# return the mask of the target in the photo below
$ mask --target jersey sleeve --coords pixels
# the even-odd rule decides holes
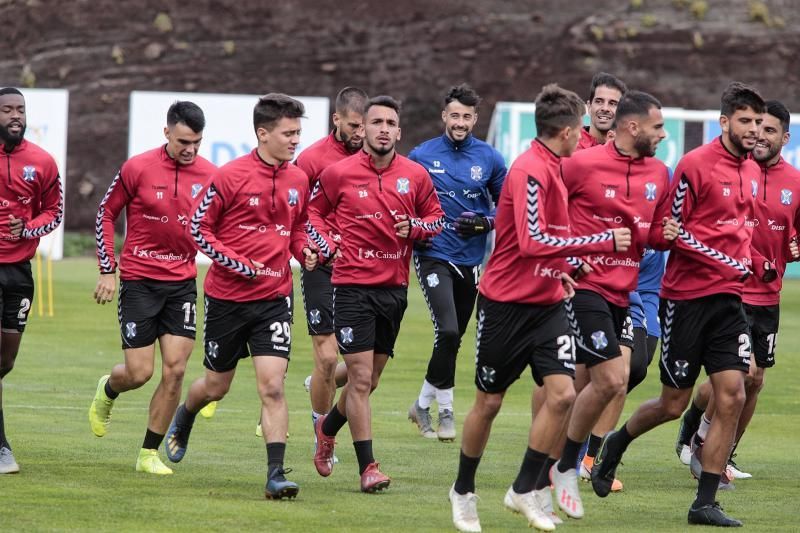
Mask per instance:
[[[64,205],[63,200],[63,194],[60,176],[55,162],[51,160],[47,166],[46,173],[46,178],[43,182],[38,215],[26,223],[22,233],[22,238],[29,239],[38,239],[54,231],[62,221]]]
[[[569,237],[554,236],[546,232],[547,224],[545,208],[548,191],[547,182],[542,183],[533,176],[519,174],[506,186],[511,188],[512,202],[516,235],[521,255],[528,257],[566,257],[604,251],[604,252],[615,251],[615,243],[612,230],[587,236]],[[506,179],[513,179],[511,175]]]
[[[114,225],[119,215],[133,197],[133,185],[123,177],[124,166],[113,179],[105,195],[101,201],[96,216],[96,253],[100,272],[104,274],[114,273],[117,268],[117,262],[114,251],[114,240],[115,234]]]
[[[308,220],[306,227],[308,237],[317,250],[324,263],[331,259],[336,252],[337,246],[333,239],[329,237],[332,228],[326,221],[329,214],[335,210],[332,200],[335,196],[336,192],[327,188],[329,172],[323,171],[315,186],[310,198],[307,216]]]
[[[423,177],[417,183],[417,193],[415,196],[415,216],[410,219],[410,226],[409,238],[413,240],[422,240],[436,235],[440,233],[444,227],[445,217],[436,193],[429,175],[425,172]]]
[[[194,208],[190,226],[191,235],[198,249],[218,264],[227,269],[246,278],[255,278],[256,270],[250,259],[240,255],[217,239],[214,233],[218,226],[218,222],[225,211],[225,199],[223,195],[228,192],[224,190],[224,185],[219,175],[212,179],[204,193],[199,196]]]
[[[498,203],[503,184],[506,176],[508,172],[503,157],[497,150],[493,150],[493,170],[490,178],[487,184],[487,188],[491,198],[495,205]]]
[[[307,193],[304,193],[303,200],[300,204],[301,208],[293,222],[290,239],[290,252],[299,263],[303,264],[305,257],[302,250],[308,246],[308,235],[307,231],[308,221],[308,206],[309,202]]]

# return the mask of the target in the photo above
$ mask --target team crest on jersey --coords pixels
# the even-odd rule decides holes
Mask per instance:
[[[192,184],[191,190],[191,194],[192,198],[194,198],[199,194],[202,189],[202,184]]]
[[[25,182],[33,182],[36,177],[36,170],[34,166],[23,166],[23,174],[22,176]]]
[[[688,371],[689,365],[688,361],[684,360],[678,360],[674,362],[674,369],[673,374],[678,378],[684,378],[688,376]]]
[[[598,350],[602,350],[608,346],[608,341],[605,332],[601,330],[597,330],[591,334],[591,339],[595,349]]]
[[[427,283],[430,288],[435,288],[439,283],[438,273],[432,273],[428,275],[426,279]]]
[[[484,365],[480,369],[480,373],[481,381],[485,384],[493,384],[496,379],[496,370],[490,367]]]
[[[353,342],[353,331],[351,327],[345,327],[340,329],[340,338],[342,344],[349,344]]]
[[[758,192],[758,184],[756,180],[751,180],[751,184],[752,194],[753,197],[756,197]]]
[[[308,314],[309,314],[309,321],[312,325],[316,325],[320,324],[321,320],[321,314],[319,310],[317,309],[311,309]]]
[[[396,186],[397,191],[401,194],[407,194],[410,189],[410,183],[408,178],[401,177],[397,179]]]
[[[645,183],[645,196],[646,200],[650,201],[654,201],[656,199],[657,191],[657,184],[650,182]]]
[[[291,206],[295,206],[298,204],[299,198],[299,194],[297,190],[293,188],[288,190],[288,204]]]
[[[126,325],[126,331],[125,336],[130,339],[132,339],[136,337],[137,331],[136,323],[134,322],[128,322]]]
[[[790,205],[792,202],[792,191],[787,189],[782,189],[781,192],[780,200],[783,205]]]
[[[480,181],[482,178],[482,167],[478,166],[472,166],[470,169],[471,175],[471,179],[475,181]]]

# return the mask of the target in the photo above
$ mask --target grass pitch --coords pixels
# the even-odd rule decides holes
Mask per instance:
[[[122,360],[115,305],[97,306],[91,298],[98,272],[92,260],[67,260],[54,264],[55,317],[38,317],[34,306],[15,369],[4,381],[3,399],[7,433],[21,468],[21,474],[0,476],[0,531],[264,531],[374,530],[393,531],[452,531],[447,493],[456,473],[459,445],[421,439],[405,413],[418,393],[431,350],[432,326],[416,282],[409,290],[409,305],[398,342],[396,359],[390,362],[372,400],[375,456],[393,482],[387,492],[375,495],[360,494],[355,455],[346,428],[340,435],[336,453],[341,461],[328,479],[318,477],[311,460],[313,442],[308,395],[301,386],[313,363],[300,301],[297,306],[291,362],[285,384],[291,420],[286,462],[301,490],[296,501],[269,502],[263,499],[266,451],[263,441],[254,435],[259,409],[251,362],[242,361],[232,389],[210,421],[198,417],[187,455],[171,476],[158,477],[135,473],[134,464],[146,427],[148,403],[159,374],[141,389],[124,394],[117,400],[110,430],[104,438],[93,437],[86,416],[99,377]],[[732,515],[743,520],[748,531],[798,531],[793,507],[800,498],[796,441],[800,433],[800,365],[800,282],[786,283],[776,368],[769,370],[755,418],[739,449],[737,460],[755,478],[737,482],[735,491],[720,494],[721,503]],[[671,423],[647,434],[632,444],[618,473],[626,489],[601,501],[586,483],[581,486],[586,512],[584,520],[568,520],[558,531],[686,531],[686,514],[697,484],[672,450],[678,423]],[[510,389],[477,475],[478,507],[484,531],[525,530],[526,520],[503,509],[502,497],[514,478],[526,448],[532,381],[527,375]],[[474,322],[465,336],[458,367],[455,405],[458,431],[473,399]],[[630,397],[622,418],[626,419],[640,402],[659,393],[658,370],[654,362],[646,380]],[[204,372],[199,342],[188,367],[184,387]]]

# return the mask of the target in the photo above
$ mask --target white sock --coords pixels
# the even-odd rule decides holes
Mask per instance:
[[[428,409],[437,395],[437,389],[426,380],[424,380],[418,399],[419,406],[423,409]]]
[[[312,422],[315,426],[317,421],[323,414],[318,413],[312,410],[311,417],[312,415]]]
[[[453,387],[448,389],[436,389],[436,400],[438,404],[439,408],[439,412],[446,410],[453,411],[453,405],[454,391]]]
[[[701,421],[697,433],[701,439],[705,440],[707,436],[711,422],[707,418],[705,414],[701,417]]]

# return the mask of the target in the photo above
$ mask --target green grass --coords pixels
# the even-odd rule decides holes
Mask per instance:
[[[446,495],[457,468],[458,445],[422,440],[406,418],[406,410],[418,392],[430,352],[433,329],[416,283],[409,291],[409,304],[394,358],[372,400],[375,454],[393,483],[384,495],[360,494],[354,454],[346,428],[340,436],[337,453],[342,461],[327,480],[317,475],[311,461],[312,439],[308,397],[301,384],[313,364],[300,306],[286,387],[290,411],[290,434],[286,462],[302,489],[296,502],[264,501],[265,447],[253,434],[259,410],[251,362],[242,361],[232,389],[212,420],[198,418],[188,453],[171,477],[157,478],[135,473],[133,467],[145,430],[148,403],[158,375],[142,389],[125,394],[117,401],[109,434],[100,440],[91,434],[86,413],[99,377],[121,360],[115,305],[100,307],[90,299],[97,275],[93,260],[73,259],[54,264],[56,316],[39,318],[34,307],[15,370],[3,381],[6,427],[22,470],[20,475],[0,476],[0,531],[85,530],[125,531],[322,530],[452,530]],[[738,462],[755,477],[738,483],[735,491],[720,495],[724,507],[746,523],[747,531],[797,531],[792,505],[800,499],[796,440],[800,432],[800,364],[799,360],[800,282],[790,282],[785,289],[777,367],[769,372],[756,416],[738,452]],[[672,451],[678,424],[670,423],[642,437],[632,445],[619,472],[626,491],[601,500],[582,484],[586,518],[563,525],[558,530],[627,531],[686,531],[686,513],[697,485]],[[526,446],[532,381],[527,374],[509,390],[478,473],[479,510],[484,531],[524,530],[525,520],[502,509],[502,496],[515,476]],[[474,324],[466,335],[457,375],[456,411],[459,430],[473,397]],[[630,397],[624,416],[659,390],[657,366],[653,364],[647,379]],[[204,373],[199,347],[190,360],[185,385]]]

